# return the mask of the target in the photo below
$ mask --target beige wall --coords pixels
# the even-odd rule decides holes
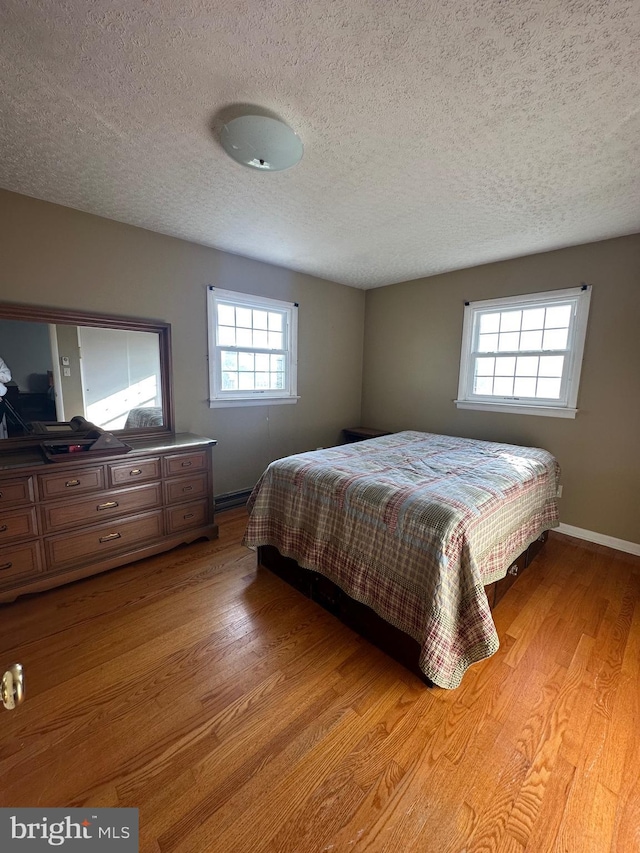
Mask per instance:
[[[339,442],[341,428],[359,423],[360,415],[365,292],[251,260],[0,190],[0,300],[164,320],[171,323],[177,429],[219,439],[215,454],[215,491],[217,495],[252,487],[267,463],[280,456]],[[210,410],[208,406],[206,311],[207,284],[300,303],[298,389],[302,399],[295,405]]]
[[[177,428],[217,438],[215,494],[250,488],[269,461],[283,455],[339,442],[341,427],[359,424],[391,429],[411,428],[546,447],[556,455],[563,469],[562,522],[634,542],[640,542],[640,235],[548,253],[367,291],[358,290],[0,190],[0,300],[168,320],[172,325]],[[464,301],[574,286],[583,281],[592,283],[593,290],[577,419],[572,420],[457,410],[452,401],[456,395]],[[207,405],[206,284],[299,302],[299,404],[293,405],[212,410]]]
[[[407,428],[542,447],[555,454],[562,468],[561,522],[640,544],[640,235],[628,237],[488,265],[367,291],[363,397],[363,425],[396,430]],[[584,282],[593,284],[593,291],[576,420],[545,417],[459,410],[453,404],[457,391],[464,301],[572,287]]]

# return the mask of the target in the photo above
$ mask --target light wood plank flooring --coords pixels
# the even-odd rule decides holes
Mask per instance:
[[[221,513],[219,541],[196,544],[0,608],[0,666],[19,660],[26,667],[28,699],[15,713],[0,709],[0,805],[138,806],[143,853],[340,853],[344,851],[468,853],[503,850],[512,853],[634,853],[640,849],[640,559],[555,534],[530,569],[520,578],[494,612],[502,645],[496,656],[469,669],[458,691],[431,689],[271,574],[255,568],[255,555],[240,547],[244,510]]]

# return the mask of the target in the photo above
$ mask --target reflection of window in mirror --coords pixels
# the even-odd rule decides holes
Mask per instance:
[[[157,335],[146,332],[88,327],[78,327],[78,331],[85,416],[91,422],[109,431],[137,426],[162,424],[162,408],[159,349]],[[146,414],[147,422],[141,423]]]

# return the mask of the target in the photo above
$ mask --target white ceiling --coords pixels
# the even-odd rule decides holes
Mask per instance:
[[[492,261],[640,231],[640,0],[314,0],[110,0],[2,0],[0,7],[0,187],[358,287],[367,288]],[[238,104],[252,105],[289,123],[306,145],[302,162],[290,171],[265,174],[236,164],[222,151],[216,135],[224,119],[242,112]]]

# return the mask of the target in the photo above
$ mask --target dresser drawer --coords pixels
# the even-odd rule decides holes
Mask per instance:
[[[109,523],[94,526],[89,530],[46,537],[44,541],[50,567],[56,568],[86,561],[94,563],[107,558],[112,554],[130,550],[151,540],[159,540],[163,534],[163,510],[157,510],[153,512],[125,519],[115,519]]]
[[[34,485],[32,476],[27,476],[8,480],[5,480],[0,483],[0,511],[8,507],[31,503],[34,503]]]
[[[179,532],[184,530],[202,527],[207,525],[208,521],[208,509],[209,503],[206,499],[200,501],[169,508],[166,509],[167,533],[169,534]]]
[[[87,523],[99,523],[105,520],[123,515],[129,515],[162,505],[162,484],[158,482],[132,488],[100,493],[77,500],[54,503],[43,506],[43,519],[45,532],[50,532]]]
[[[40,492],[43,499],[48,499],[74,496],[80,493],[105,489],[104,474],[104,468],[100,466],[88,468],[82,468],[75,470],[70,470],[65,473],[59,472],[39,475]]]
[[[193,476],[173,479],[165,482],[165,489],[166,503],[174,503],[188,501],[201,497],[208,497],[208,476],[206,472],[201,474]]]
[[[108,466],[110,483],[113,486],[135,485],[135,483],[161,478],[161,461],[159,457],[152,457],[139,460],[132,460],[125,462],[113,463]]]
[[[37,575],[43,571],[43,566],[40,551],[40,546],[38,540],[25,543],[17,543],[11,546],[0,548],[0,588],[14,584],[19,580],[26,580]]]
[[[203,449],[186,453],[167,454],[164,458],[164,470],[165,476],[174,476],[194,471],[208,470],[208,451]]]
[[[36,536],[38,532],[37,521],[35,507],[25,507],[3,511],[0,520],[0,545],[18,539],[26,539]]]

